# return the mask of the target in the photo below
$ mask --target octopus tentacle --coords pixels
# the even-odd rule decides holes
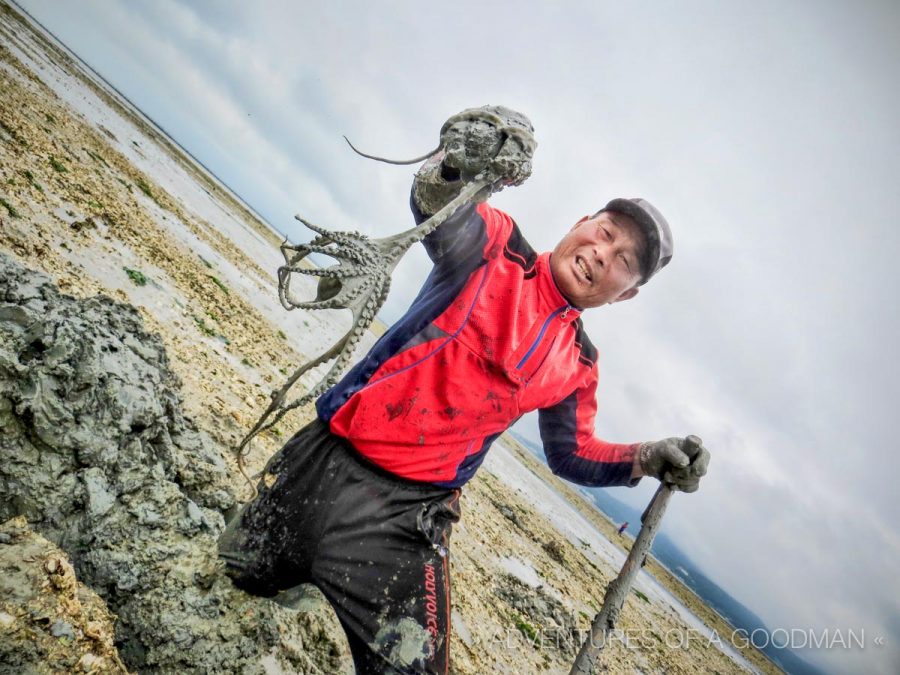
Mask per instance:
[[[444,134],[452,125],[473,121],[487,122],[503,132],[503,143],[498,154],[487,167],[464,186],[457,196],[420,225],[385,238],[373,239],[358,232],[332,231],[312,223],[298,215],[294,217],[317,235],[306,244],[292,245],[287,239],[279,246],[286,263],[277,270],[280,302],[287,309],[350,309],[352,313],[351,327],[333,346],[296,370],[279,390],[273,392],[270,404],[237,448],[239,468],[256,494],[256,489],[244,470],[243,461],[251,440],[260,433],[273,427],[290,411],[310,403],[336,383],[387,297],[391,282],[391,274],[406,251],[441,225],[462,205],[476,198],[484,189],[494,193],[505,185],[520,184],[530,173],[530,158],[535,146],[531,128],[515,113],[505,117],[497,111],[512,112],[502,108],[487,107],[464,111],[451,117],[441,130],[441,143],[436,150],[413,160],[396,161],[362,153],[345,137],[352,150],[365,157],[393,164],[409,164],[423,161],[444,148]],[[315,300],[297,300],[291,295],[290,282],[295,273],[319,278],[318,295]],[[303,374],[330,361],[332,365],[307,392],[289,403],[285,403],[288,392]],[[324,268],[305,267],[300,264],[311,252],[331,257],[336,263]],[[520,151],[527,158],[525,162],[516,155]]]

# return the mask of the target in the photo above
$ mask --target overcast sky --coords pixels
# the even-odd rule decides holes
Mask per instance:
[[[535,247],[547,251],[578,218],[617,196],[645,196],[667,215],[676,236],[674,261],[632,301],[586,313],[585,322],[601,354],[598,435],[621,443],[697,433],[712,452],[711,470],[698,494],[676,496],[663,526],[708,574],[775,628],[865,630],[866,648],[820,650],[802,655],[835,672],[900,672],[900,603],[896,420],[898,369],[897,179],[900,174],[900,10],[892,2],[452,2],[225,2],[28,0],[23,5],[278,228],[305,239],[291,217],[298,211],[317,224],[383,236],[411,226],[407,203],[412,170],[363,161],[345,148],[341,133],[369,152],[403,158],[434,148],[442,121],[461,109],[490,103],[505,104],[531,116],[539,143],[533,178],[491,201],[514,217]],[[418,250],[403,261],[383,316],[399,317],[428,270],[425,256]],[[637,489],[615,489],[616,496],[642,509],[656,482],[646,478]],[[533,417],[519,429],[536,436]]]

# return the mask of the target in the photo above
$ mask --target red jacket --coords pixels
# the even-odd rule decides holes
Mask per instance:
[[[544,448],[551,470],[561,477],[588,486],[633,485],[632,466],[637,444],[611,444],[594,437],[598,355],[583,329],[579,309],[569,305],[556,286],[549,268],[549,253],[536,254],[508,215],[485,204],[464,206],[423,242],[435,266],[409,310],[344,378],[317,401],[317,412],[335,434],[345,438],[369,461],[404,478],[456,488],[472,478],[492,442],[524,413],[537,409]],[[424,219],[413,206],[418,223]]]

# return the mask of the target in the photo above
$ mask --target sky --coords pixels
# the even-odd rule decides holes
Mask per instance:
[[[577,219],[619,196],[645,196],[667,216],[675,234],[675,258],[634,300],[585,312],[584,322],[600,353],[598,436],[619,443],[698,434],[713,457],[699,492],[673,498],[662,527],[708,574],[773,628],[865,632],[865,648],[805,650],[800,655],[833,672],[900,673],[900,550],[897,439],[891,420],[900,397],[900,371],[893,351],[898,341],[896,183],[900,170],[900,5],[889,2],[770,1],[522,2],[266,2],[147,0],[26,1],[24,7],[294,242],[308,238],[292,217],[297,212],[320,225],[384,236],[412,226],[407,203],[413,169],[369,162],[348,151],[342,133],[370,153],[401,158],[417,156],[435,147],[443,120],[464,108],[497,103],[525,112],[533,121],[539,146],[529,182],[491,198],[493,205],[510,213],[536,249],[548,251]],[[415,249],[400,263],[383,318],[399,318],[428,272],[427,257]],[[651,499],[655,481],[645,478],[636,489],[613,488],[615,496],[640,509]],[[516,428],[537,439],[536,417],[528,416]]]

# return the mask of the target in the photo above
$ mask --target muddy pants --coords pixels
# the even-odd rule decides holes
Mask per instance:
[[[307,581],[317,585],[332,604],[347,635],[358,673],[447,673],[449,662],[450,584],[447,552],[452,523],[459,519],[459,491],[412,482],[392,475],[364,460],[345,440],[330,433],[324,421],[316,420],[296,434],[271,460],[265,472],[277,477],[268,489],[261,481],[259,496],[232,519],[220,540],[220,553],[236,585],[251,593],[270,597]]]

